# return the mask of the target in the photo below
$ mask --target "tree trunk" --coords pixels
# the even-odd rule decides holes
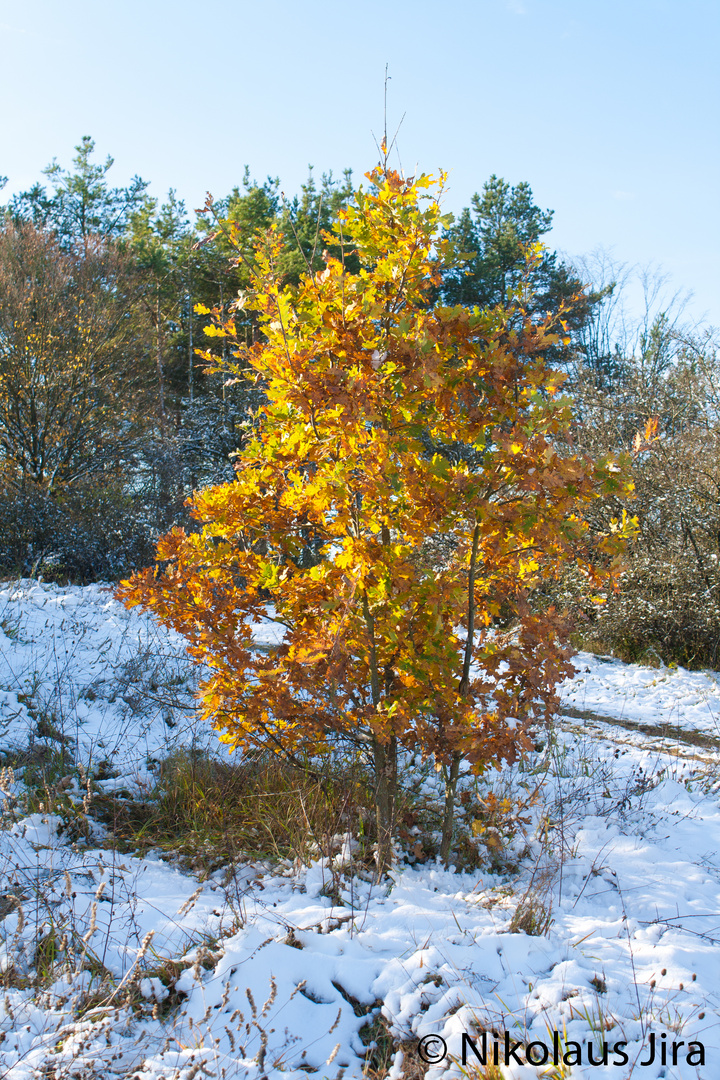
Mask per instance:
[[[375,777],[375,792],[377,839],[376,865],[377,869],[377,881],[381,880],[389,866],[392,858],[392,843],[394,831],[397,788],[397,740],[393,736],[388,743],[382,743],[375,739],[373,745]]]
[[[160,421],[160,433],[163,440],[165,436],[165,383],[163,357],[162,320],[160,297],[160,288],[158,284],[156,295],[156,363],[158,379],[158,390]]]
[[[479,523],[474,526],[468,578],[468,598],[467,635],[462,673],[458,690],[461,697],[467,697],[470,685],[470,672],[474,643],[475,617],[476,608],[475,591],[476,564],[479,542]],[[445,771],[445,795],[440,856],[446,867],[448,867],[453,835],[455,799],[462,753],[455,751],[452,756],[450,766]]]
[[[377,735],[373,735],[373,748],[375,779],[375,793],[377,836],[377,849],[376,860],[378,881],[383,877],[391,861],[397,787],[397,739],[393,734],[386,743],[381,742]],[[368,633],[370,680],[373,705],[377,708],[381,699],[381,692],[375,636],[375,623],[368,604],[367,595],[362,594],[363,611]]]
[[[449,866],[449,861],[453,835],[455,798],[459,773],[460,764],[462,757],[461,753],[455,752],[452,757],[450,767],[445,769],[445,781],[444,810],[442,828],[442,835],[440,851],[440,856],[446,868]]]

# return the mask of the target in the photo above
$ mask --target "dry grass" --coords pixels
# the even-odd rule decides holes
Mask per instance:
[[[384,1080],[395,1063],[398,1053],[402,1053],[401,1071],[403,1080],[424,1080],[428,1067],[418,1053],[418,1044],[416,1039],[399,1039],[392,1034],[389,1023],[377,1006],[371,1023],[360,1030],[360,1038],[367,1049],[363,1071],[363,1076],[369,1080]]]
[[[246,755],[236,763],[220,761],[204,754],[181,749],[161,763],[156,783],[143,799],[125,799],[103,795],[95,798],[94,812],[108,825],[118,846],[140,852],[155,848],[176,855],[187,867],[202,875],[241,858],[300,861],[331,855],[338,850],[339,837],[351,831],[360,840],[359,858],[371,858],[373,798],[365,771],[355,762],[313,763],[306,771],[292,767],[273,754]]]

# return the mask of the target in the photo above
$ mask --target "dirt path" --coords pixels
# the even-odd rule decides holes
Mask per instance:
[[[647,724],[597,713],[591,710],[563,707],[558,716],[559,721],[580,720],[604,727],[619,728],[637,733],[654,740],[661,740],[661,744],[653,743],[652,747],[665,753],[670,750],[685,758],[711,763],[716,763],[720,748],[720,737],[715,736],[667,724]],[[562,724],[568,730],[590,734],[588,730],[569,723]],[[693,748],[716,752],[711,754],[689,753],[685,748]],[[617,738],[612,738],[613,743],[627,741]],[[601,737],[608,738],[610,733],[602,732]]]

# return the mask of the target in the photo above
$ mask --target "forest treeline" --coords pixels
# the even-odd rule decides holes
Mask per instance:
[[[72,581],[113,580],[153,562],[157,538],[175,524],[187,524],[184,502],[197,488],[233,480],[232,455],[246,440],[264,393],[259,381],[228,375],[227,339],[218,333],[218,317],[232,309],[236,336],[249,342],[259,333],[255,315],[242,309],[256,239],[275,225],[283,240],[278,272],[289,284],[322,267],[336,212],[353,196],[352,174],[310,176],[296,196],[283,196],[279,179],[254,180],[247,169],[238,188],[191,214],[172,191],[163,204],[149,196],[146,183],[136,176],[126,187],[111,187],[112,159],[95,161],[93,139],[84,137],[68,170],[53,162],[36,185],[6,201],[0,222],[0,572]],[[713,666],[720,661],[720,467],[717,339],[712,327],[689,325],[678,297],[669,297],[658,274],[635,275],[646,301],[638,317],[628,315],[626,289],[634,272],[597,255],[572,265],[546,246],[527,270],[526,251],[550,233],[553,213],[535,205],[531,188],[492,176],[460,214],[446,224],[445,238],[468,257],[441,280],[435,303],[485,307],[504,306],[521,289],[533,314],[541,319],[577,295],[563,345],[553,345],[552,364],[565,375],[577,418],[570,437],[575,448],[595,456],[628,448],[650,418],[659,418],[659,438],[633,462],[636,497],[632,502],[606,501],[599,529],[624,508],[638,517],[639,532],[628,554],[621,592],[589,612],[578,604],[571,570],[553,588],[558,605],[575,609],[579,641],[630,658]],[[468,452],[462,445],[431,448],[451,456]]]

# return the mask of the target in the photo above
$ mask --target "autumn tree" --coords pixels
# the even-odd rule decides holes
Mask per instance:
[[[104,473],[121,460],[138,430],[138,414],[145,407],[141,340],[150,326],[140,313],[143,284],[137,262],[119,244],[131,215],[143,201],[146,184],[136,177],[128,188],[109,189],[106,178],[114,160],[109,156],[102,165],[92,160],[95,144],[88,135],[77,145],[72,172],[54,162],[44,170],[55,191],[50,195],[40,185],[13,198],[0,219],[0,439],[6,471],[13,471],[20,483],[26,480],[51,490],[59,483],[73,483],[85,476]]]
[[[147,385],[138,359],[137,280],[127,258],[99,238],[89,239],[82,252],[62,250],[55,236],[28,223],[16,224],[6,219],[0,230],[0,563],[4,571],[28,573],[50,555],[64,572],[84,578],[124,571],[147,560],[146,529],[135,520],[128,480],[143,427]],[[131,548],[142,562],[130,555]]]
[[[6,223],[0,230],[0,443],[4,468],[11,471],[21,485],[25,480],[52,489],[59,484],[76,481],[90,474],[99,475],[117,464],[132,439],[142,379],[131,344],[136,329],[130,317],[136,285],[126,259],[99,239],[89,240],[83,256],[61,250],[54,235],[25,224]]]
[[[231,747],[264,747],[288,755],[321,752],[339,739],[368,753],[375,769],[378,872],[390,861],[401,748],[433,757],[447,780],[442,855],[449,858],[455,788],[463,758],[476,770],[516,758],[528,744],[528,727],[553,715],[557,685],[570,671],[566,624],[560,613],[537,602],[538,585],[572,561],[596,595],[611,581],[630,522],[613,522],[604,536],[588,532],[583,510],[606,493],[628,491],[622,467],[609,457],[594,461],[557,448],[572,415],[546,357],[563,333],[562,311],[538,323],[530,315],[532,274],[541,253],[531,251],[526,275],[504,305],[485,310],[433,303],[451,255],[435,182],[426,176],[410,180],[379,166],[325,237],[325,269],[308,266],[297,286],[282,284],[282,238],[274,228],[257,251],[244,306],[258,317],[262,335],[253,345],[235,338],[231,320],[214,328],[233,345],[235,375],[252,374],[266,389],[267,403],[256,418],[255,434],[236,459],[236,481],[199,492],[191,503],[198,531],[174,530],[159,542],[156,565],[123,584],[120,594],[129,605],[141,604],[188,638],[190,654],[210,667],[201,691],[206,715]],[[284,630],[282,642],[270,656],[253,648],[253,626],[270,619]],[[456,462],[427,447],[457,440],[475,451]],[[453,536],[443,564],[429,556],[433,540]],[[311,537],[317,559],[303,558]]]

